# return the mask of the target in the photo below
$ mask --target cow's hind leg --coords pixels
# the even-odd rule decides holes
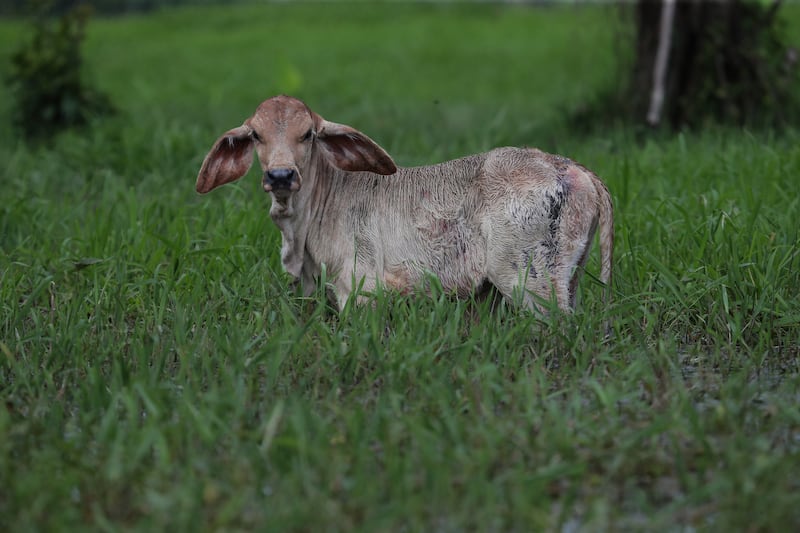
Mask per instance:
[[[491,262],[488,279],[508,300],[533,310],[546,313],[554,299],[561,311],[570,312],[574,309],[577,285],[588,257],[594,231],[591,222],[585,228],[581,228],[582,238],[567,238],[562,234],[558,240],[547,240],[531,245],[510,246],[502,250],[490,251]]]
[[[594,228],[590,233],[590,234],[579,259],[572,271],[568,289],[569,295],[569,305],[573,310],[576,306],[576,297],[577,287],[581,277],[591,249],[591,245],[594,234]]]
[[[560,309],[569,310],[570,295],[569,288],[569,278],[552,271],[543,262],[532,256],[532,251],[520,253],[520,257],[497,264],[489,271],[489,280],[506,299],[516,305],[544,314],[551,308],[551,302],[556,301]]]

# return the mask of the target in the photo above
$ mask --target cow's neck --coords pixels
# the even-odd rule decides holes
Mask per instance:
[[[287,273],[298,279],[302,279],[302,272],[304,257],[304,251],[307,232],[307,211],[304,191],[302,190],[287,196],[271,194],[272,200],[270,211],[270,216],[282,234],[281,259],[283,266]]]
[[[269,215],[282,233],[281,259],[285,271],[305,284],[313,281],[316,276],[315,265],[308,264],[306,246],[310,223],[319,211],[324,208],[334,173],[341,172],[327,165],[320,154],[315,154],[303,175],[303,183],[300,190],[290,195],[283,197],[272,194],[272,204]]]

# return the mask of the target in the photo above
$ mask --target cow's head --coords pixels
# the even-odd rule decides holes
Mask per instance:
[[[386,152],[366,135],[348,126],[327,121],[309,109],[302,101],[286,96],[276,96],[263,102],[244,124],[227,132],[218,139],[204,160],[197,179],[196,188],[198,192],[205,193],[219,186],[237,179],[246,174],[252,164],[254,149],[257,154],[263,173],[263,189],[278,196],[287,196],[303,187],[303,174],[309,170],[312,156],[316,150],[332,165],[346,171],[368,171],[385,175],[393,174],[397,170],[394,162]]]

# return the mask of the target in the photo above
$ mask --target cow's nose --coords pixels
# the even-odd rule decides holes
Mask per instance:
[[[284,168],[279,168],[266,171],[263,179],[263,183],[265,190],[282,189],[290,189],[296,177],[296,173],[294,169]]]

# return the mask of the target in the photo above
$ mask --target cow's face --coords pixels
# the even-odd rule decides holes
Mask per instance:
[[[252,163],[253,151],[257,154],[263,173],[262,183],[264,190],[280,197],[286,197],[299,190],[303,186],[304,174],[310,171],[310,161],[315,150],[319,150],[326,161],[341,170],[352,171],[366,171],[387,175],[396,172],[396,167],[390,156],[378,145],[362,133],[348,126],[327,121],[312,111],[301,101],[287,96],[277,96],[262,103],[253,115],[241,126],[228,131],[218,139],[205,159],[197,179],[197,192],[205,193],[221,185],[235,180],[246,174]]]
[[[244,123],[251,130],[250,135],[255,145],[255,149],[263,172],[262,184],[265,191],[279,195],[287,195],[301,188],[303,181],[303,171],[308,168],[320,120],[315,120],[310,110],[300,100],[282,96],[269,99],[260,105],[253,116]]]

